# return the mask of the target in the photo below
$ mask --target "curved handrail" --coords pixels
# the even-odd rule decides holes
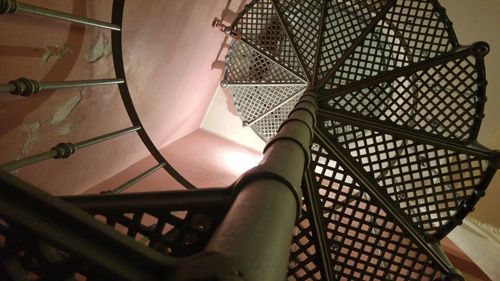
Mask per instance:
[[[187,189],[196,189],[196,187],[178,172],[175,169],[164,157],[154,144],[144,128],[133,103],[128,87],[125,72],[123,60],[122,41],[122,35],[121,31],[113,30],[111,38],[113,57],[116,78],[119,77],[125,81],[124,83],[118,85],[121,97],[129,117],[134,126],[141,126],[143,129],[137,132],[142,141],[148,150],[158,163],[166,163],[163,167],[170,175]],[[113,0],[112,17],[112,23],[121,27],[123,22],[123,15],[125,0]]]
[[[118,190],[122,191],[159,168],[163,168],[178,182],[187,189],[198,189],[170,165],[155,145],[145,130],[139,117],[132,100],[126,81],[126,77],[124,68],[122,46],[122,30],[123,16],[125,0],[114,0],[112,8],[112,22],[110,23],[73,15],[67,13],[18,2],[15,0],[0,0],[0,14],[22,12],[95,27],[111,30],[112,36],[111,40],[113,55],[113,62],[116,78],[112,79],[83,80],[79,81],[45,82],[41,82],[25,78],[21,78],[8,82],[8,84],[0,84],[0,92],[9,92],[12,94],[27,97],[35,94],[41,91],[63,88],[82,87],[87,87],[114,84],[118,84],[121,97],[130,120],[135,130],[150,153],[155,159],[158,162],[154,169],[149,170],[121,186]],[[61,158],[65,158],[72,154],[76,151],[74,143],[66,143],[63,157],[57,151],[58,145],[45,153],[10,162],[0,166],[0,169],[12,170],[24,166],[29,165],[52,158]],[[106,140],[121,135],[114,131],[108,139],[107,135],[96,138]]]

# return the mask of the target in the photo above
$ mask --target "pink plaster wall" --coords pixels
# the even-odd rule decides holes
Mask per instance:
[[[149,1],[127,0],[125,9],[124,38],[124,59],[130,89],[139,114],[148,132],[158,147],[165,146],[198,129],[219,79],[220,70],[211,71],[211,66],[224,36],[211,28],[211,21],[225,6],[226,0],[193,0],[189,1],[159,0]],[[45,92],[29,98],[18,98],[5,93],[0,93],[0,159],[2,163],[45,151],[59,142],[74,142],[131,126],[115,85],[85,89],[79,88]],[[45,18],[23,14],[0,16],[0,84],[22,76],[43,81],[81,80],[115,77],[111,55],[91,64],[84,59],[87,51],[102,33],[109,39],[109,32]],[[147,156],[147,152],[136,136],[127,136],[78,153],[66,160],[52,160],[16,171],[18,176],[49,192],[56,194],[77,194],[97,184]],[[24,2],[105,21],[110,21],[111,0],[48,0],[44,1],[26,0]],[[66,45],[68,49],[64,57],[43,63],[42,58],[47,49],[56,49]],[[73,102],[77,104],[65,119],[54,123],[54,117],[59,109]]]
[[[257,164],[261,158],[261,154],[253,150],[249,149],[200,129],[180,139],[166,147],[161,151],[178,171],[196,186],[201,188],[208,187],[226,187],[232,183],[246,170]],[[88,190],[84,193],[97,193],[101,191],[112,189],[118,186],[144,171],[157,164],[151,157],[146,157],[123,171]],[[183,188],[178,184],[163,170],[159,170],[127,190],[127,192],[162,191]]]

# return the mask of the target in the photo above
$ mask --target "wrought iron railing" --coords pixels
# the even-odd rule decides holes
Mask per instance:
[[[47,90],[78,87],[94,87],[117,84],[132,127],[74,143],[61,142],[43,153],[0,165],[0,276],[2,280],[212,280],[277,280],[284,276],[294,220],[297,214],[301,196],[299,185],[311,136],[296,130],[298,119],[303,132],[310,131],[313,123],[315,102],[305,96],[289,125],[282,130],[289,135],[277,144],[270,144],[260,166],[241,177],[238,182],[227,188],[198,190],[170,165],[155,146],[146,132],[136,111],[129,92],[122,57],[122,23],[125,0],[113,0],[112,20],[108,23],[22,3],[14,0],[0,0],[0,14],[28,13],[98,28],[111,30],[113,60],[116,78],[79,81],[41,82],[23,77],[0,85],[0,91],[27,98]],[[157,164],[119,186],[97,195],[54,197],[11,175],[10,171],[46,160],[67,158],[84,148],[130,133],[137,133]],[[189,191],[127,194],[118,194],[162,167]],[[289,160],[293,165],[284,170],[276,159]],[[298,139],[293,142],[289,142],[290,137]]]
[[[473,210],[498,168],[499,154],[480,145],[477,138],[484,110],[486,81],[484,59],[490,49],[487,43],[480,42],[467,46],[460,45],[443,7],[435,0],[342,1],[338,0],[312,1],[256,0],[250,2],[232,25],[224,29],[235,38],[229,51],[222,86],[231,87],[235,105],[243,121],[266,141],[271,140],[296,104],[302,91],[313,92],[318,102],[317,118],[310,170],[303,185],[305,199],[302,216],[297,227],[289,270],[289,280],[409,280],[460,279],[459,275],[440,249],[439,242]]]
[[[234,100],[244,122],[268,142],[261,164],[245,174],[229,188],[141,194],[118,194],[162,167],[187,189],[196,189],[166,161],[147,134],[134,107],[128,88],[123,63],[121,34],[124,0],[113,0],[112,21],[107,23],[20,3],[14,0],[0,0],[0,13],[28,13],[111,30],[113,55],[116,78],[84,81],[43,82],[22,78],[0,85],[0,91],[26,97],[50,89],[117,84],[132,127],[75,143],[60,143],[44,153],[0,165],[0,276],[6,280],[279,280],[285,279],[288,262],[288,280],[464,280],[440,248],[439,241],[472,210],[500,165],[500,154],[480,146],[476,141],[484,108],[486,83],[483,58],[488,53],[488,45],[480,42],[466,47],[460,46],[442,7],[435,0],[336,1],[255,0],[248,4],[231,26],[216,25],[235,38],[227,57],[223,84],[232,87]],[[55,198],[8,174],[14,169],[53,158],[66,158],[81,149],[128,133],[137,133],[158,164],[105,194]]]
[[[144,128],[134,106],[127,84],[122,55],[122,22],[124,1],[114,1],[113,6],[111,23],[104,22],[26,4],[12,0],[1,1],[0,13],[20,14],[27,13],[51,18],[102,29],[111,30],[112,36],[111,40],[114,66],[116,78],[74,81],[40,82],[32,79],[24,78],[13,80],[5,84],[0,85],[0,92],[8,92],[12,94],[27,97],[45,91],[67,88],[93,87],[117,84],[125,107],[132,124],[132,127],[114,132],[76,143],[64,143],[58,144],[45,153],[1,165],[0,168],[9,171],[52,158],[58,159],[69,157],[78,150],[108,140],[133,132],[137,133],[148,150],[150,154],[154,157],[158,164],[129,182],[134,182],[155,170],[161,167],[186,188],[195,190],[195,186],[176,171],[162,155],[151,140]],[[118,189],[124,189],[125,184]]]

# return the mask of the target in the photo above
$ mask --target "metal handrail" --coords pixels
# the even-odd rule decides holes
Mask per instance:
[[[133,127],[129,132],[137,132],[143,143],[158,163],[155,167],[137,176],[116,188],[114,192],[122,192],[142,179],[163,167],[175,179],[187,189],[196,189],[196,187],[179,173],[175,169],[164,157],[146,132],[133,103],[126,81],[123,59],[122,44],[122,23],[125,0],[114,0],[112,10],[112,22],[110,23],[87,18],[23,3],[12,0],[0,0],[0,15],[6,13],[13,14],[18,12],[37,15],[84,25],[111,30],[112,34],[111,40],[115,73],[117,78],[71,81],[41,82],[26,78],[21,78],[10,81],[6,84],[0,84],[0,92],[8,92],[14,95],[26,97],[34,95],[42,91],[79,87],[90,87],[117,84],[126,110]],[[29,165],[52,158],[66,158],[79,148],[83,141],[74,145],[70,143],[66,144],[64,155],[56,148],[63,149],[63,144],[58,145],[47,152],[1,165],[0,169],[11,171]],[[94,142],[89,145],[98,143]]]

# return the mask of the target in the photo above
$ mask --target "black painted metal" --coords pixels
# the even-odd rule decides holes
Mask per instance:
[[[56,198],[44,193],[6,173],[0,171],[1,186],[0,213],[0,277],[16,281],[24,280],[28,276],[34,280],[89,280],[162,280],[182,264],[178,258],[192,255],[201,252],[234,200],[234,190],[226,188],[133,194],[108,194],[64,197]]]
[[[11,81],[7,84],[0,85],[0,92],[4,91],[9,92],[14,95],[18,95],[26,97],[36,94],[41,91],[53,90],[65,88],[84,87],[102,86],[106,85],[119,84],[125,82],[121,79],[105,79],[87,80],[73,81],[51,82],[38,82],[38,81],[25,78],[19,78],[19,79]]]
[[[78,150],[88,147],[101,142],[105,141],[134,132],[138,132],[142,129],[139,125],[121,130],[96,137],[75,143],[60,143],[51,148],[49,151],[4,164],[0,165],[0,169],[6,171],[12,171],[22,167],[40,162],[46,160],[53,158],[56,159],[62,159],[67,158]]]
[[[399,138],[411,139],[415,141],[432,145],[438,147],[449,149],[477,157],[483,159],[491,159],[494,157],[494,153],[485,149],[467,145],[462,142],[441,137],[437,135],[424,132],[419,132],[408,128],[404,126],[399,126],[387,121],[383,121],[376,119],[357,115],[349,112],[335,111],[331,111],[320,109],[317,116],[324,117],[320,119],[320,123],[328,122],[328,120],[332,120],[357,126],[376,131],[390,134]]]
[[[328,5],[327,7],[328,0],[323,0],[321,14],[320,22],[319,37],[319,41],[317,45],[316,51],[316,55],[314,63],[314,67],[312,87],[316,87],[316,86],[318,82],[318,73],[320,68],[321,60],[321,52],[323,47],[323,43],[325,39],[323,35],[324,33],[326,22],[327,11]]]
[[[311,132],[315,122],[316,107],[315,98],[306,93],[290,115],[288,122],[284,123],[275,137],[265,148],[262,162],[255,168],[244,174],[233,186],[238,193],[234,202],[221,225],[214,234],[207,246],[206,251],[215,253],[230,257],[234,260],[235,265],[229,269],[237,273],[237,280],[283,280],[286,275],[286,267],[294,222],[298,218],[302,204],[302,194],[300,185],[304,171],[308,168],[310,154],[309,149],[312,138]],[[215,270],[207,270],[201,277],[199,272],[191,272],[190,277],[182,280],[232,280],[229,275],[219,279],[215,278]]]
[[[494,162],[498,152],[485,150],[485,148],[471,145],[467,146],[460,142],[394,125],[389,122],[384,122],[339,111],[333,112],[321,111],[319,120],[322,128],[329,133],[331,139],[337,141],[343,149],[349,149],[352,158],[362,165],[364,170],[371,173],[381,188],[387,191],[390,198],[400,206],[402,211],[412,216],[414,224],[436,239],[441,239],[458,224],[460,224],[464,217],[473,210],[480,197],[484,196],[484,192],[496,171]]]
[[[353,91],[358,90],[384,82],[390,82],[400,77],[409,76],[420,70],[424,70],[447,62],[466,57],[473,54],[479,54],[477,55],[483,57],[489,52],[483,52],[479,53],[475,51],[484,47],[488,49],[487,44],[483,42],[479,42],[469,46],[460,46],[455,48],[449,52],[435,57],[428,60],[406,66],[407,67],[397,68],[392,71],[385,72],[378,75],[361,80],[345,86],[336,88],[335,90],[319,89],[318,93],[320,94],[319,100],[321,101]]]
[[[333,269],[337,279],[376,280],[396,279],[407,280],[435,280],[448,270],[447,262],[436,264],[435,258],[442,260],[440,255],[428,250],[434,248],[434,244],[430,244],[423,248],[418,244],[425,245],[425,241],[416,242],[412,237],[415,233],[411,234],[404,230],[399,221],[390,215],[386,205],[385,209],[371,193],[372,189],[368,188],[356,179],[353,169],[343,165],[343,163],[328,151],[335,148],[316,138],[312,150],[316,191],[320,198],[323,206],[325,223],[327,227],[326,234],[331,244],[329,250]]]
[[[320,280],[337,280],[334,274],[330,257],[329,250],[332,246],[325,234],[326,232],[326,227],[323,219],[324,211],[322,204],[315,189],[314,182],[311,171],[314,166],[312,164],[304,175],[302,186],[304,197],[304,205],[308,207],[303,208],[303,215],[311,224],[309,227],[312,233],[311,237],[314,244],[317,249],[310,261],[317,264],[320,272]],[[306,247],[301,247],[301,239],[308,239],[303,236],[294,236],[294,244],[292,244],[291,259],[290,257],[291,262],[298,267],[302,267],[306,266],[302,260],[300,260],[301,255],[311,255],[308,252]],[[290,277],[301,279],[302,276],[298,275],[298,270],[291,265],[289,272]],[[314,279],[314,273],[312,273],[310,279]],[[301,219],[299,219],[298,225],[300,226]],[[307,233],[304,230],[300,231],[305,234]],[[292,245],[298,245],[296,249]]]
[[[228,208],[231,204],[234,198],[234,191],[227,188],[205,188],[197,190],[186,190],[163,192],[133,193],[97,195],[64,196],[60,198],[90,213],[96,213],[100,211],[107,213],[119,212],[124,213],[128,211],[132,212],[144,210],[157,213],[167,208],[174,210],[190,209],[199,210],[213,208]]]
[[[135,109],[126,81],[125,69],[124,68],[122,46],[122,33],[119,31],[112,31],[112,43],[113,59],[116,76],[126,82],[124,83],[119,84],[119,88],[122,99],[130,119],[134,125],[143,127],[140,119]],[[141,130],[138,134],[146,147],[158,163],[166,163],[163,167],[169,174],[186,188],[189,189],[195,189],[197,188],[174,169],[164,157],[154,144],[145,130]],[[112,23],[119,26],[122,26],[123,18],[123,12],[125,1],[123,0],[114,0],[113,2]]]
[[[163,167],[166,163],[160,163],[133,178],[122,184],[116,188],[111,191],[111,193],[120,193],[126,190],[143,179],[152,174]]]
[[[233,190],[226,188],[213,189],[189,190],[131,194],[112,194],[62,197],[62,199],[88,212],[98,220],[110,226],[116,230],[132,238],[138,242],[165,255],[175,257],[183,257],[198,253],[203,250],[212,234],[224,217],[234,198]]]
[[[245,11],[253,11],[261,16],[254,18],[247,18],[246,15],[251,15],[251,13],[240,13],[231,26],[231,28],[241,34],[241,41],[245,43],[254,50],[263,56],[286,69],[295,76],[306,82],[306,74],[302,72],[301,64],[295,53],[292,43],[287,36],[287,32],[281,23],[278,14],[274,8],[271,0],[254,0],[245,6]]]
[[[16,0],[0,0],[0,15],[4,13],[12,13],[21,12],[62,20],[85,25],[101,28],[113,30],[121,30],[120,26],[101,21],[96,20],[78,16],[37,6],[32,5],[20,2]]]
[[[359,184],[365,188],[367,193],[386,211],[388,215],[398,222],[403,231],[410,236],[415,243],[432,258],[435,263],[445,272],[448,272],[453,266],[445,260],[427,243],[428,239],[427,235],[421,230],[411,223],[411,218],[404,213],[399,211],[398,207],[394,203],[388,199],[388,195],[381,191],[377,184],[369,173],[365,172],[349,155],[348,151],[342,149],[340,145],[330,138],[326,137],[321,131],[316,131],[316,136],[320,141],[322,146],[343,166],[350,171],[352,176]]]
[[[310,67],[308,58],[315,57],[309,88],[318,95],[319,109],[316,138],[321,132],[324,136],[314,153],[314,187],[311,192],[319,192],[320,206],[306,199],[292,246],[289,280],[320,280],[328,278],[328,271],[323,266],[328,264],[335,280],[463,280],[443,254],[437,242],[453,229],[473,209],[498,168],[499,153],[477,145],[476,140],[484,110],[486,85],[484,59],[489,49],[487,43],[479,42],[469,46],[461,46],[443,7],[435,0],[334,1],[253,0],[241,13],[231,27],[240,30],[243,38],[258,38],[269,35],[266,27],[273,26],[275,40],[282,40],[280,31],[285,29],[288,41],[298,55],[295,59],[287,57],[287,53],[268,53],[276,58],[266,64],[266,69],[273,69],[273,62],[300,62],[307,76]],[[251,126],[266,142],[271,139],[297,101],[293,99],[279,107],[275,107]],[[274,92],[257,84],[250,90],[237,86],[240,78],[234,75],[230,84],[237,96],[251,95],[255,100],[265,100]],[[250,75],[243,78],[252,81],[252,68],[239,59],[247,54],[240,52],[228,52],[227,67]],[[243,118],[251,112],[261,112],[267,103],[248,102],[238,106]],[[268,81],[282,81],[287,77],[275,71]],[[255,49],[267,49],[254,39]],[[324,216],[317,216],[318,208],[324,208]],[[324,260],[326,256],[331,257],[330,264]],[[277,13],[281,27],[274,19]],[[318,231],[324,223],[324,232]]]
[[[375,27],[380,20],[385,17],[385,14],[396,4],[397,0],[388,0],[384,5],[383,9],[372,19],[370,23],[351,45],[344,53],[339,59],[333,67],[325,76],[325,77],[318,81],[316,87],[319,88],[323,87],[333,76],[339,68],[349,57],[361,43],[365,40],[366,36],[372,32]]]
[[[237,35],[228,54],[224,83],[235,88],[235,100],[244,120],[268,141],[261,164],[244,175],[232,188],[144,194],[106,194],[76,197],[53,198],[1,171],[0,196],[0,273],[14,281],[23,280],[30,274],[37,280],[70,280],[79,274],[89,280],[284,280],[288,253],[290,249],[288,280],[464,280],[442,252],[438,242],[473,210],[500,165],[500,153],[478,145],[476,140],[484,110],[486,84],[484,58],[490,47],[481,41],[468,47],[460,46],[443,7],[435,0],[336,1],[252,0],[227,31]],[[124,0],[114,0],[112,24],[107,27],[44,9],[31,9],[35,13],[111,29],[116,77],[122,98],[134,128],[143,128],[127,87],[123,64],[121,34]],[[162,166],[187,189],[195,189],[162,156],[144,130],[138,130],[139,136],[159,164],[115,189],[118,193]],[[60,144],[48,153],[32,158],[37,161],[49,157],[64,158],[81,148],[103,140],[92,139],[78,144]],[[43,86],[34,80],[20,79],[0,87],[0,91],[13,91],[21,95],[35,94]],[[12,0],[0,0],[0,13],[10,13],[31,7]],[[310,85],[299,101],[298,95],[307,89],[306,79]],[[49,87],[68,86],[71,81]],[[294,218],[297,226],[292,237]]]
[[[0,170],[0,226],[0,254],[2,263],[0,269],[2,279],[13,280],[25,280],[29,276],[35,280],[47,280],[51,274],[60,269],[68,278],[77,272],[82,275],[91,277],[96,275],[102,280],[160,280],[158,277],[167,273],[174,265],[174,260],[149,249],[124,236],[104,225],[74,206],[40,191],[34,187]],[[46,245],[63,260],[52,263],[46,263],[47,257],[41,257],[36,254],[39,245]],[[3,261],[10,261],[6,265]],[[65,265],[70,266],[64,270]]]
[[[306,74],[307,82],[309,82],[311,78],[311,77],[307,71],[305,65],[304,61],[301,58],[298,51],[298,48],[292,37],[291,32],[285,23],[282,14],[284,13],[280,12],[276,12],[281,24],[284,28],[286,36],[292,47],[295,54],[299,59],[299,61],[302,71]],[[278,10],[279,9],[276,0],[271,0],[272,5]]]
[[[411,129],[439,134],[446,138],[456,139],[466,143],[471,143],[476,139],[483,117],[484,105],[486,101],[485,91],[486,83],[484,65],[484,57],[489,49],[488,45],[482,41],[467,47],[457,48],[446,54],[412,65],[391,71],[332,90],[320,90],[320,104],[322,108],[346,111],[383,120],[390,120],[399,125],[403,124]],[[399,91],[405,88],[409,90],[412,86],[410,93]],[[406,106],[405,110],[397,109]],[[408,108],[408,104],[412,104],[412,108]]]

